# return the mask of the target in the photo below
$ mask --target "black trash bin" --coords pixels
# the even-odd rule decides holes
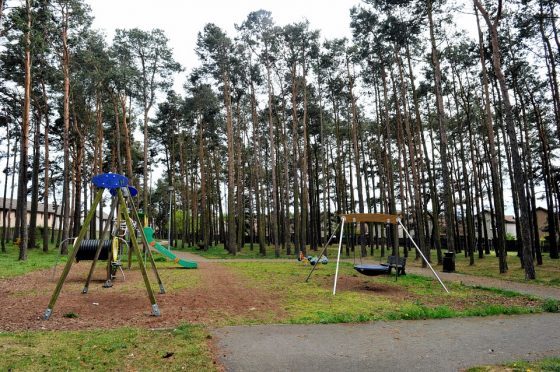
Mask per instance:
[[[444,253],[443,262],[443,272],[446,272],[451,273],[455,271],[455,264],[454,253],[452,252],[446,252]]]

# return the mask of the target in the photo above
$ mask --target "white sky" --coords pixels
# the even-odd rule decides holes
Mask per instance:
[[[204,0],[200,1],[170,0],[86,0],[91,7],[95,19],[92,27],[105,31],[111,42],[116,28],[130,29],[135,27],[145,30],[161,27],[169,39],[169,45],[173,49],[175,58],[188,71],[199,64],[194,51],[197,35],[207,23],[214,23],[226,31],[230,37],[234,35],[234,25],[242,23],[250,12],[262,9],[270,11],[277,25],[283,25],[308,19],[312,29],[320,29],[322,38],[351,37],[349,12],[351,7],[360,3],[360,0],[336,0],[332,1],[316,0]]]

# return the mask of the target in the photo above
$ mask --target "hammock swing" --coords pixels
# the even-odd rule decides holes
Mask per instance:
[[[337,259],[333,289],[333,295],[335,295],[337,283],[343,236],[345,223],[383,223],[388,225],[392,224],[397,226],[400,225],[420,255],[446,292],[449,293],[448,290],[415,242],[411,235],[401,221],[400,216],[387,214],[358,213],[340,214],[341,222],[336,228],[333,234],[323,248],[321,255],[324,254],[331,241],[335,236],[340,226],[340,235],[338,248]],[[364,275],[373,276],[389,274],[391,269],[391,265],[377,264],[361,264],[353,266],[355,270]],[[399,271],[398,264],[398,248],[397,250],[396,275],[398,276]],[[314,265],[306,279],[307,282],[315,269]]]

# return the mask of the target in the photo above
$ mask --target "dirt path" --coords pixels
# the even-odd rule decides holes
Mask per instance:
[[[494,364],[522,359],[529,360],[560,355],[560,336],[558,329],[560,314],[544,314],[533,315],[410,321],[378,322],[363,324],[301,325],[274,325],[225,327],[212,332],[220,351],[219,358],[227,371],[417,371],[455,371],[477,365]]]

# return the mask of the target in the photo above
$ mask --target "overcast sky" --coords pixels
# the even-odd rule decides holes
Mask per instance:
[[[350,37],[350,20],[349,11],[352,6],[359,4],[361,0],[336,0],[332,1],[316,0],[208,0],[191,1],[179,0],[87,0],[92,9],[95,18],[93,26],[97,29],[104,30],[111,42],[115,29],[120,28],[128,29],[136,27],[145,30],[156,28],[162,28],[170,41],[176,60],[189,70],[198,65],[194,51],[197,35],[207,23],[213,22],[226,31],[228,35],[233,36],[235,24],[241,24],[250,12],[262,9],[271,11],[276,24],[283,25],[308,19],[312,29],[319,29],[323,38]]]

